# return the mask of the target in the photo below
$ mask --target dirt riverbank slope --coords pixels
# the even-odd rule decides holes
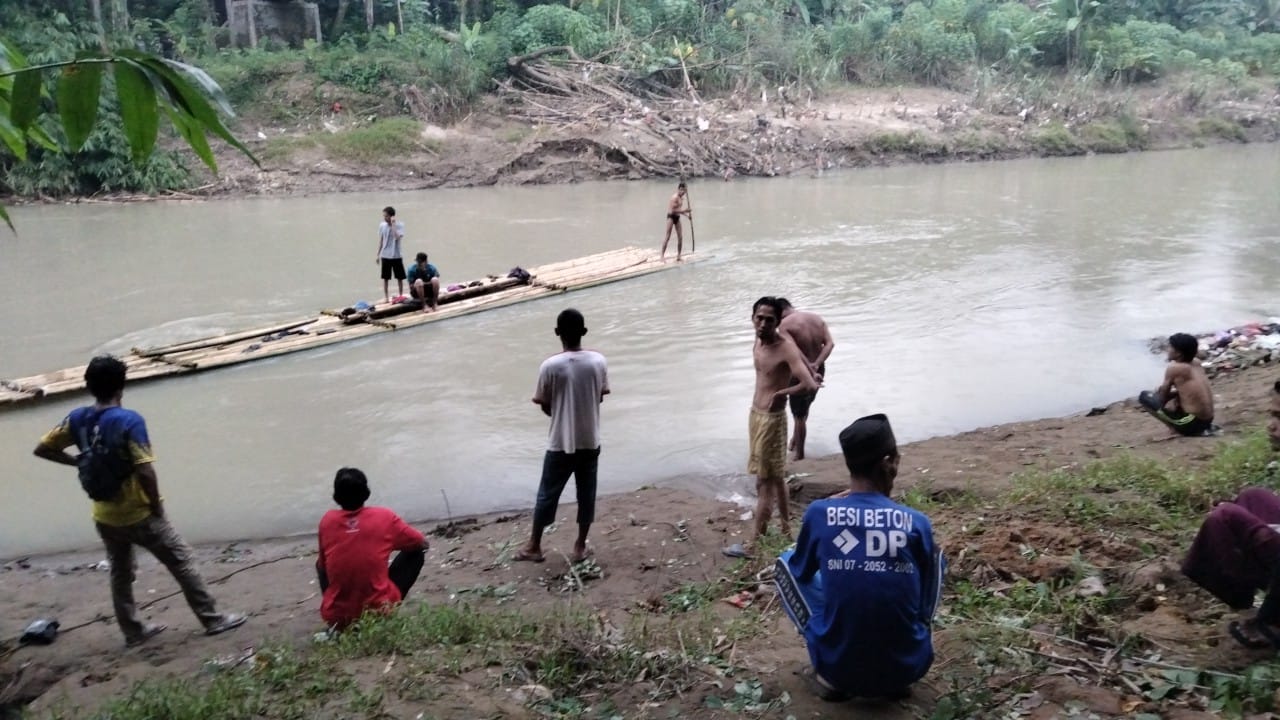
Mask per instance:
[[[928,510],[952,567],[940,616],[935,667],[909,700],[899,703],[834,707],[813,699],[796,673],[806,662],[804,645],[755,573],[768,563],[743,564],[723,558],[718,550],[744,536],[743,509],[666,486],[603,498],[593,533],[594,559],[585,566],[568,567],[573,506],[561,507],[561,524],[548,537],[549,559],[540,566],[509,561],[529,529],[528,513],[420,525],[434,543],[419,585],[402,614],[466,605],[483,614],[517,612],[528,617],[579,611],[593,623],[594,639],[575,646],[582,678],[602,675],[589,686],[551,683],[539,647],[491,652],[482,660],[440,660],[451,648],[373,651],[325,670],[348,685],[339,702],[316,690],[324,711],[296,716],[421,718],[540,717],[944,717],[1058,717],[1082,708],[1089,717],[1201,717],[1210,696],[1163,686],[1167,665],[1234,672],[1258,658],[1223,638],[1224,608],[1174,572],[1194,524],[1161,535],[1146,523],[1086,523],[1073,507],[1098,500],[1118,508],[1135,501],[1095,480],[1073,486],[1074,504],[1013,499],[1022,475],[1044,471],[1076,472],[1099,458],[1151,458],[1188,472],[1208,466],[1223,445],[1247,440],[1261,426],[1274,365],[1225,375],[1215,381],[1222,437],[1174,440],[1132,404],[1119,401],[1099,413],[996,426],[907,445],[896,493]],[[310,637],[321,629],[313,568],[314,538],[304,537],[200,547],[200,566],[224,608],[253,614],[248,625],[223,637],[203,638],[170,577],[149,556],[141,559],[136,588],[151,620],[168,623],[168,631],[141,648],[126,650],[111,619],[107,577],[98,551],[6,561],[0,568],[4,602],[0,634],[8,644],[30,618],[57,617],[64,631],[54,645],[0,651],[0,698],[38,718],[58,710],[79,718],[148,677],[192,678],[197,686],[222,673],[271,673],[263,648],[282,645],[316,653]],[[796,512],[809,500],[843,488],[846,475],[839,457],[794,462]],[[624,642],[646,651],[637,662],[683,668],[686,674],[606,677],[601,653]],[[1106,605],[1077,599],[1075,577],[1095,574],[1106,586]],[[978,603],[993,604],[1027,620],[977,614]],[[1022,670],[997,660],[1002,651],[1029,659]],[[744,589],[745,610],[724,601]],[[288,717],[279,700],[264,717]],[[1208,684],[1212,676],[1193,674],[1191,685]]]

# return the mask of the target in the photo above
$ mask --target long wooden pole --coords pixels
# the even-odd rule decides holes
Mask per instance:
[[[688,216],[689,220],[691,237],[691,253],[696,253],[696,234],[694,228],[694,223],[692,215],[692,208],[691,199],[689,195],[687,185],[686,188],[686,196],[685,194],[686,205],[689,212]]]

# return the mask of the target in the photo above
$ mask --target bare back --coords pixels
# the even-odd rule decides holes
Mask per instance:
[[[1179,402],[1183,411],[1205,420],[1214,419],[1214,408],[1212,392],[1206,373],[1199,362],[1171,362],[1166,372],[1166,382],[1176,389]]]
[[[760,339],[756,340],[753,353],[756,380],[753,401],[753,408],[765,412],[780,412],[786,407],[786,396],[778,394],[792,385],[793,367],[803,367],[803,362],[796,344],[784,335],[779,334],[774,342],[766,343]]]
[[[825,321],[816,313],[796,310],[788,313],[782,320],[779,328],[782,333],[788,336],[794,341],[804,358],[811,364],[817,362],[827,341],[829,332]]]

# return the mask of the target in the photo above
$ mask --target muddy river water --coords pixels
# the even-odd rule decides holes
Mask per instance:
[[[1156,384],[1161,364],[1145,347],[1151,335],[1213,329],[1280,312],[1280,144],[1089,158],[869,169],[811,178],[694,183],[692,193],[699,253],[715,258],[672,271],[309,352],[128,388],[125,400],[147,417],[169,513],[190,541],[225,540],[309,531],[327,507],[334,469],[353,464],[369,473],[375,498],[413,519],[531,506],[548,423],[530,399],[539,361],[559,348],[551,329],[558,310],[577,306],[589,320],[588,344],[607,354],[614,393],[605,401],[601,492],[679,481],[724,496],[745,492],[746,419],[752,391],[750,304],[761,294],[778,294],[827,317],[837,345],[811,419],[810,455],[836,452],[838,429],[863,413],[887,411],[905,441],[992,424],[1079,411]],[[93,355],[281,321],[377,297],[376,230],[382,205],[393,204],[408,227],[405,254],[427,249],[448,283],[636,244],[658,243],[671,182],[616,183],[188,203],[90,204],[15,208],[19,236],[0,236],[0,377],[17,377],[79,364]],[[74,471],[30,456],[38,437],[85,398],[72,396],[0,414],[0,558],[93,545],[95,537]]]

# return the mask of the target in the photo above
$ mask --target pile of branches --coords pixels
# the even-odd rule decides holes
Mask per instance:
[[[800,150],[798,135],[789,124],[776,127],[762,115],[731,123],[728,117],[733,108],[721,101],[703,102],[684,67],[642,77],[620,67],[580,57],[570,46],[555,46],[507,59],[508,79],[500,84],[500,92],[508,106],[508,116],[539,126],[565,130],[576,126],[595,131],[604,126],[630,132],[636,141],[603,149],[610,157],[648,175],[774,174],[775,152]]]

